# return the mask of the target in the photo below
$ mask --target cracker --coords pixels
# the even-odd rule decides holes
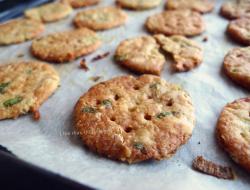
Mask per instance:
[[[149,17],[148,18],[146,22],[146,26],[149,31],[153,33],[161,33],[167,35],[178,35],[191,36],[195,36],[200,34],[204,32],[205,28],[205,25],[203,20],[200,14],[197,12],[192,11],[188,10],[169,10],[171,11],[167,11],[160,13],[154,15]]]
[[[175,36],[167,37],[163,35],[159,34],[154,36],[157,41],[161,46],[163,50],[164,51],[169,54],[171,54],[175,62],[175,64],[173,64],[173,69],[176,71],[182,72],[191,70],[191,69],[195,68],[201,64],[203,60],[203,53],[202,49],[196,42],[186,38],[187,37],[179,36]]]
[[[89,6],[95,5],[99,3],[101,1],[99,0],[61,0],[62,3],[68,3],[70,5],[74,8],[79,8]]]
[[[105,30],[117,27],[125,24],[125,23],[127,19],[127,14],[120,9],[119,8],[108,6],[110,7],[100,7],[92,9],[85,10],[77,14],[74,19],[74,23],[76,27],[86,27],[95,30]]]
[[[64,62],[68,62],[74,60],[79,57],[89,54],[93,52],[100,47],[101,43],[100,39],[98,37],[95,32],[86,28],[82,28],[80,29],[74,30],[52,34],[38,39],[34,40],[31,47],[31,51],[34,56],[42,60],[59,63]]]
[[[74,118],[75,116],[75,126],[82,138],[85,145],[91,150],[109,158],[119,160],[124,162],[133,163],[151,159],[161,160],[171,157],[181,145],[185,144],[190,137],[195,123],[194,109],[189,95],[177,85],[171,84],[160,78],[152,75],[143,75],[137,78],[130,76],[117,77],[105,82],[100,83],[94,86],[79,99],[75,107]]]
[[[157,7],[159,4],[160,6],[161,0],[132,0],[134,1],[128,0],[116,0],[116,3],[120,6],[124,8],[132,9],[137,10],[151,9]]]
[[[223,16],[229,19],[234,19],[242,17],[250,17],[250,1],[248,0],[231,0],[233,1],[225,2],[222,6],[220,12]]]
[[[162,71],[165,60],[164,56],[159,52],[159,46],[154,38],[150,36],[141,36],[143,37],[138,37],[126,40],[121,42],[117,48],[115,54],[115,58],[116,62],[134,71],[141,73],[160,75],[161,71]]]
[[[43,32],[45,28],[43,24],[37,21],[26,19],[15,19],[17,20],[12,20],[2,24],[0,24],[0,45],[6,45],[20,43],[29,40],[33,39],[38,36]]]
[[[245,98],[239,99],[233,102],[226,105],[222,111],[217,124],[216,133],[218,141],[223,148],[227,151],[233,160],[247,170],[250,171],[250,132],[249,128],[250,124],[250,118],[249,114],[250,108],[250,98]]]
[[[26,62],[22,61],[17,63],[4,65],[0,66],[0,120],[11,118],[15,118],[30,111],[37,111],[43,102],[48,99],[48,97],[52,95],[58,87],[60,79],[57,73],[52,66],[44,63],[32,61]]]
[[[49,22],[53,22],[62,19],[66,17],[72,12],[72,8],[69,5],[57,2],[53,3],[50,3],[37,7],[29,9],[24,12],[25,17],[32,19],[41,21],[46,23]]]
[[[247,18],[239,18],[241,19],[237,19],[232,21],[231,20],[227,28],[227,32],[233,40],[234,40],[245,45],[250,45],[250,20]]]
[[[250,46],[245,48],[235,48],[228,52],[229,53],[225,56],[224,61],[223,67],[226,74],[231,79],[238,84],[248,89],[250,89]]]
[[[188,9],[202,13],[206,13],[211,12],[214,8],[214,0],[168,0],[166,3],[166,9],[172,10],[179,9]]]

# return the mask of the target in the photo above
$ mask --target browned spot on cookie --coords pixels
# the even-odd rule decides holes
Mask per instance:
[[[196,169],[196,170],[209,175],[214,176],[218,178],[225,179],[231,179],[229,180],[235,179],[235,176],[233,171],[232,168],[228,167],[225,167],[214,163],[210,161],[205,160],[202,156],[198,156],[193,162],[193,168]]]
[[[36,121],[40,120],[40,114],[39,110],[34,110],[33,112],[32,110],[32,115],[34,120]]]

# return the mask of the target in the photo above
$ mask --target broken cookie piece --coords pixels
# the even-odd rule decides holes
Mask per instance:
[[[232,168],[219,165],[216,164],[210,161],[205,160],[202,156],[199,156],[195,158],[193,162],[193,167],[194,169],[203,173],[206,174],[219,178],[224,179],[235,179],[235,175],[232,169]]]
[[[173,66],[174,70],[179,72],[183,72],[191,70],[195,68],[201,64],[203,60],[203,51],[201,47],[195,42],[183,36],[176,35],[169,37],[160,34],[158,35],[153,36],[160,45],[164,52],[171,54],[175,62]]]

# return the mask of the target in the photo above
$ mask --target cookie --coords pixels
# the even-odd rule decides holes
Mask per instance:
[[[166,54],[171,54],[175,62],[175,64],[173,64],[173,70],[181,72],[188,71],[198,66],[202,63],[203,59],[203,51],[201,47],[195,42],[182,36],[175,36],[167,37],[161,34],[159,34],[154,36],[157,41],[161,46],[164,52],[168,53]]]
[[[247,48],[235,48],[233,49],[225,56],[224,61],[223,67],[225,72],[227,76],[240,85],[250,90],[250,47],[245,47]]]
[[[169,10],[171,11],[167,11],[160,13],[154,15],[149,17],[146,22],[146,26],[149,31],[153,33],[161,33],[167,35],[178,35],[191,36],[195,36],[201,34],[205,29],[204,22],[200,14],[197,12],[192,11],[188,10]]]
[[[227,32],[232,39],[236,41],[245,45],[250,45],[250,20],[247,18],[239,18],[241,19],[237,19],[232,21],[231,20],[227,28]]]
[[[15,19],[17,20],[12,20],[2,24],[0,24],[0,45],[6,45],[24,42],[25,41],[30,40],[40,35],[44,30],[45,29],[43,24],[37,21],[26,19]]]
[[[79,57],[89,54],[93,52],[100,47],[101,43],[100,39],[98,37],[95,32],[86,28],[82,28],[80,29],[74,30],[52,34],[35,40],[32,42],[31,51],[34,56],[42,60],[59,63],[64,62],[68,62],[73,60]]]
[[[156,76],[150,75],[143,75],[137,78],[130,76],[125,76],[117,77],[105,82],[100,83],[90,88],[88,92],[81,97],[76,104],[74,114],[75,122],[75,126],[81,137],[85,145],[91,150],[107,157],[129,163],[133,163],[151,159],[161,160],[166,158],[170,158],[177,150],[181,145],[185,144],[190,137],[195,123],[194,109],[189,95],[177,85],[171,84]]]
[[[120,6],[124,8],[132,9],[137,10],[141,10],[154,8],[158,6],[161,2],[161,0],[136,0],[130,1],[132,0],[117,0],[116,3]]]
[[[229,19],[234,19],[242,17],[250,17],[250,1],[248,0],[232,0],[234,1],[226,2],[224,3],[221,8],[220,13],[225,17]]]
[[[73,7],[74,8],[79,8],[89,6],[98,4],[100,1],[101,0],[61,0],[62,3],[67,3]]]
[[[72,8],[69,5],[57,2],[53,3],[50,3],[34,8],[29,9],[24,12],[24,15],[28,18],[41,21],[46,23],[47,22],[53,22],[62,19],[66,17],[72,12]]]
[[[218,120],[216,131],[217,138],[220,145],[229,153],[233,160],[247,170],[250,171],[250,130],[249,132],[250,120],[249,114],[250,108],[250,97],[246,98],[240,99],[226,105],[222,111]]]
[[[32,61],[26,62],[22,61],[17,63],[4,65],[0,66],[0,120],[11,118],[15,118],[30,111],[33,112],[38,110],[42,103],[48,99],[48,97],[52,95],[58,87],[60,79],[57,73],[53,67],[47,64],[39,62]]]
[[[75,16],[74,21],[75,26],[79,28],[80,27],[86,27],[97,31],[100,30],[104,30],[114,28],[122,25],[126,23],[127,17],[126,13],[119,9],[120,8],[113,7],[109,6],[111,7],[100,7],[93,9],[83,10],[85,11],[80,12]]]
[[[117,48],[115,54],[115,61],[120,64],[130,69],[131,70],[141,73],[160,75],[161,71],[162,71],[165,60],[164,56],[159,52],[159,46],[154,38],[150,36],[141,36],[143,37],[138,37],[126,40],[121,42]]]
[[[202,13],[206,13],[211,12],[214,8],[214,1],[212,0],[168,0],[166,3],[166,9],[170,10],[181,9],[188,9]]]

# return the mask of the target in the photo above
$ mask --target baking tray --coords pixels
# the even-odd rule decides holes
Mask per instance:
[[[168,63],[160,76],[168,81],[182,85],[190,94],[196,109],[197,122],[192,137],[186,145],[182,146],[178,152],[171,159],[162,161],[151,161],[130,165],[110,160],[99,156],[85,149],[73,127],[73,109],[78,98],[96,83],[91,79],[94,75],[101,77],[100,82],[116,76],[128,74],[136,75],[117,65],[113,60],[113,54],[120,41],[132,37],[147,34],[144,25],[146,18],[151,15],[160,12],[164,9],[164,2],[156,9],[138,12],[126,10],[130,18],[126,25],[109,31],[98,32],[103,41],[103,46],[96,52],[86,57],[87,63],[90,70],[86,72],[78,67],[81,59],[68,63],[62,64],[52,64],[59,73],[61,78],[61,86],[53,96],[43,104],[40,110],[42,118],[37,122],[32,120],[30,115],[23,116],[15,120],[0,121],[0,144],[5,146],[19,157],[26,161],[69,178],[98,189],[145,189],[166,189],[205,190],[209,189],[218,190],[236,189],[241,190],[250,190],[250,175],[235,164],[217,144],[215,136],[215,126],[221,110],[226,103],[250,95],[247,91],[237,86],[226,77],[221,71],[222,62],[225,55],[229,50],[240,45],[234,43],[224,34],[228,21],[218,14],[222,0],[217,0],[216,9],[211,13],[203,16],[207,29],[205,33],[192,39],[203,45],[204,53],[204,62],[198,69],[185,73],[172,73]],[[198,155],[202,155],[206,158],[220,164],[232,166],[238,177],[235,181],[222,180],[196,172],[191,168],[192,160]],[[36,60],[29,52],[31,42],[26,42],[21,44],[4,47],[0,47],[0,64],[18,60]],[[77,9],[67,18],[54,23],[46,24],[46,31],[43,35],[75,28],[72,24],[72,19],[77,12],[84,9]],[[110,51],[110,56],[96,62],[90,61],[94,56]],[[114,5],[114,1],[104,0],[97,6]],[[203,42],[204,37],[208,38],[208,42]],[[19,54],[25,55],[20,59]]]

